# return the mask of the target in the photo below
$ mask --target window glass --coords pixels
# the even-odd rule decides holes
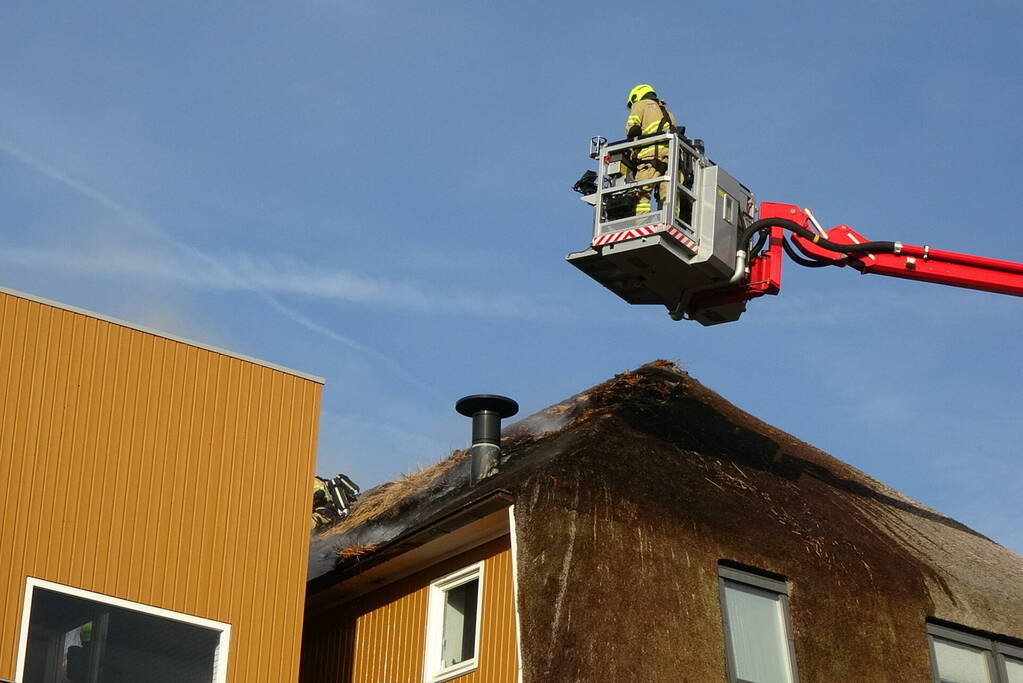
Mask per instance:
[[[993,683],[988,656],[983,650],[965,645],[944,640],[937,638],[933,638],[933,645],[939,680],[943,683]]]
[[[733,225],[737,224],[738,205],[735,199],[726,193],[719,187],[718,192],[721,199],[721,205],[720,210],[722,219]]]
[[[423,679],[425,683],[437,683],[464,675],[478,668],[480,654],[477,647],[479,625],[478,620],[483,588],[483,562],[478,562],[431,582],[429,592]]]
[[[1008,658],[1005,660],[1008,683],[1023,683],[1023,661]]]
[[[471,659],[475,656],[476,626],[476,618],[478,599],[479,579],[474,579],[446,591],[445,596],[443,623],[443,640],[441,650],[442,661],[440,666],[447,667]]]
[[[35,587],[32,592],[24,676],[24,681],[57,681],[61,683],[210,683],[214,681],[221,631],[109,604],[99,601]]]
[[[780,594],[732,581],[724,581],[724,597],[729,639],[734,660],[735,672],[738,681],[752,683],[792,683],[793,679],[786,630],[784,607]]]

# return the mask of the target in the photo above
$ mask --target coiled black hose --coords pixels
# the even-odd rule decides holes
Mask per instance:
[[[849,245],[836,243],[821,237],[811,230],[791,220],[780,218],[767,218],[756,221],[746,228],[740,236],[738,245],[747,245],[754,234],[769,227],[781,227],[797,234],[829,250],[847,254],[867,252],[872,253],[894,253],[896,249],[896,243],[892,241],[873,241]]]

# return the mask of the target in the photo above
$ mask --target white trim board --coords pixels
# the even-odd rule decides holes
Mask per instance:
[[[510,539],[513,601],[515,618],[516,634],[516,653],[518,668],[517,683],[523,683],[521,639],[521,621],[519,609],[518,559],[517,536],[514,509],[514,503],[508,507],[508,520]]]

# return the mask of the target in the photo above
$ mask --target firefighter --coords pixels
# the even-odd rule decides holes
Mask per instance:
[[[338,520],[338,516],[330,505],[330,501],[326,481],[314,475],[313,488],[312,521],[312,527],[315,529],[323,528],[331,525]]]
[[[625,124],[626,135],[629,140],[674,131],[676,123],[674,115],[668,110],[665,103],[659,99],[652,86],[648,84],[638,84],[629,93],[627,103],[630,112]],[[657,144],[639,148],[635,155],[636,169],[635,177],[637,181],[647,180],[664,174],[667,170],[669,149],[667,144]],[[651,197],[654,185],[646,185],[637,189],[638,193],[635,214],[649,213],[651,209]],[[667,182],[660,182],[657,189],[658,202],[663,205],[667,198],[669,189]]]

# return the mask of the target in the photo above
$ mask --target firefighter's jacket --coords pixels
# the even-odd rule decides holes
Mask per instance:
[[[648,98],[638,100],[632,104],[625,126],[626,137],[634,126],[640,126],[641,136],[648,136],[673,131],[676,124],[674,115],[669,111],[663,101]],[[667,159],[668,151],[668,145],[663,143],[639,148],[636,156],[637,160],[652,160],[656,158],[663,161]]]

